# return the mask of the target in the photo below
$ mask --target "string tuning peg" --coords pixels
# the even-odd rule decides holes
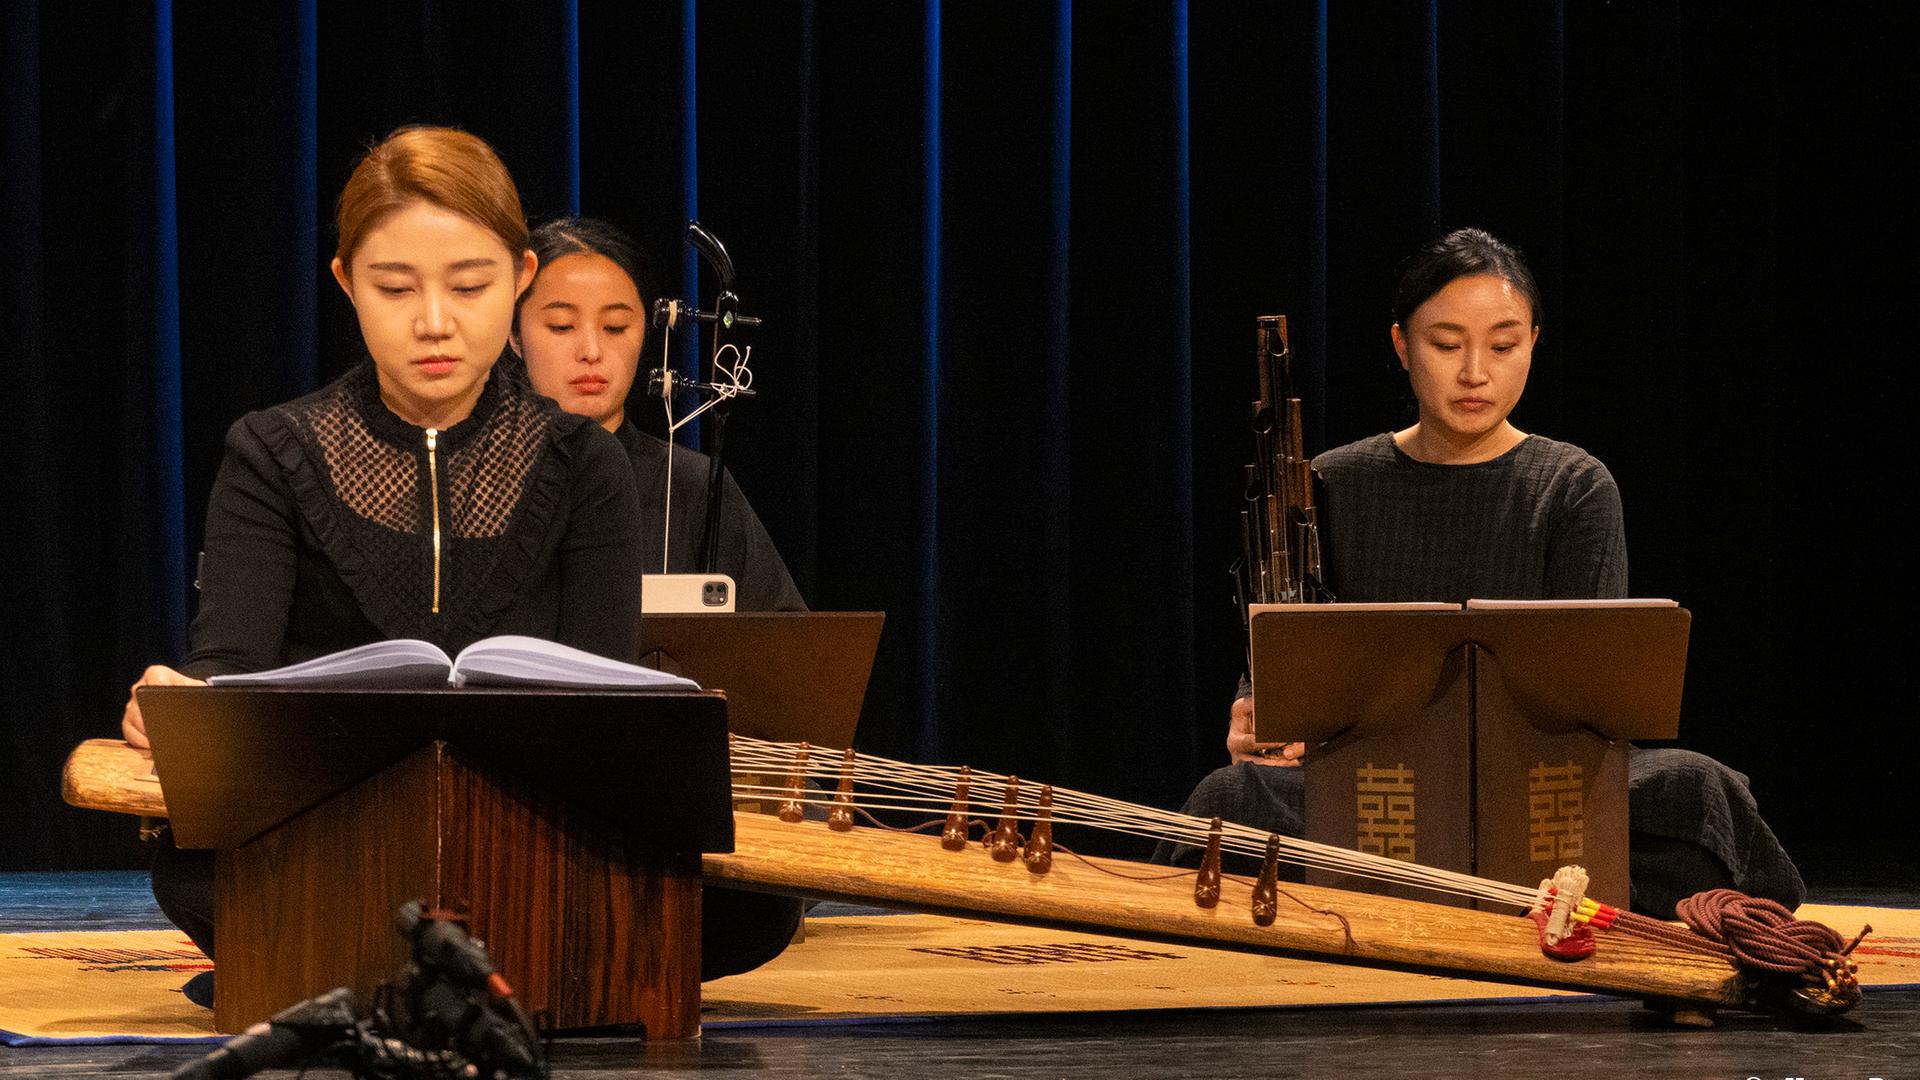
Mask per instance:
[[[1211,819],[1207,845],[1194,886],[1194,901],[1199,908],[1210,909],[1218,904],[1221,893],[1221,844],[1223,825],[1222,819],[1216,816]]]
[[[828,818],[829,829],[842,832],[850,831],[854,826],[852,808],[853,774],[857,752],[850,747],[844,751],[836,792]]]
[[[781,804],[777,814],[782,822],[797,823],[804,818],[803,799],[803,785],[805,781],[810,745],[803,741],[798,744],[794,758],[793,771],[789,778],[789,798]]]
[[[1277,885],[1280,839],[1277,834],[1269,834],[1262,868],[1253,890],[1251,905],[1252,916],[1255,924],[1263,927],[1272,925],[1277,916],[1278,902],[1278,890]]]
[[[941,842],[943,849],[950,851],[961,851],[966,847],[968,836],[968,827],[967,823],[970,767],[963,766],[960,770],[953,801],[943,828]]]
[[[1040,793],[1035,824],[1023,850],[1022,857],[1029,871],[1036,875],[1045,874],[1050,870],[1053,858],[1052,827],[1051,817],[1054,795],[1052,785],[1044,785]]]
[[[996,862],[1010,862],[1018,857],[1023,840],[1016,823],[1019,781],[1017,777],[1009,777],[1004,798],[1004,806],[996,828],[986,841],[990,853]]]

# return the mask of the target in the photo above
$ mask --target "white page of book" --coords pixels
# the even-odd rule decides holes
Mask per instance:
[[[444,685],[452,662],[443,651],[429,642],[413,639],[397,639],[366,644],[299,663],[256,673],[217,675],[208,680],[210,685],[259,685],[282,686],[329,684],[376,684],[387,687]]]
[[[471,644],[454,660],[453,685],[538,685],[580,687],[700,689],[694,681],[639,665],[624,663],[542,639],[504,634]]]

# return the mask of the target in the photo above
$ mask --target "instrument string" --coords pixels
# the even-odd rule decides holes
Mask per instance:
[[[803,759],[797,745],[736,738],[734,770],[747,779],[735,785],[736,794],[825,806],[833,801],[832,793],[805,785],[810,779],[833,785],[843,773],[853,778],[862,807],[883,812],[931,813],[947,809],[963,773],[959,767],[917,765],[859,754],[851,766],[824,749]],[[1280,837],[1281,859],[1298,865],[1522,907],[1531,906],[1538,890],[1294,838]],[[1068,789],[1055,788],[1048,819],[1055,823],[1088,826],[1149,839],[1204,846],[1211,833],[1210,821]],[[1007,775],[968,770],[969,807],[1003,815]],[[1222,823],[1222,851],[1263,857],[1268,834],[1231,823]],[[1020,784],[1010,818],[1027,824],[1039,820],[1037,785]],[[1675,942],[1692,935],[1675,926]],[[784,777],[784,783],[761,782],[768,776]],[[1647,919],[1653,927],[1671,927],[1657,920]]]
[[[1530,910],[1545,898],[1543,890],[1261,831],[1233,823],[1220,823],[1083,792],[1019,781],[1015,777],[959,767],[918,765],[869,755],[733,736],[731,741],[735,797],[809,807],[852,806],[867,821],[893,832],[923,832],[942,825],[957,810],[970,843],[977,829],[991,837],[1000,822],[1090,827],[1123,835],[1201,847],[1218,838],[1220,851],[1265,860],[1271,840],[1276,858],[1298,866]],[[1611,928],[1634,937],[1656,952],[1681,957],[1710,957],[1758,971],[1799,971],[1811,986],[1824,981],[1829,991],[1857,985],[1838,935],[1820,924],[1792,921],[1790,912],[1759,909],[1765,904],[1729,892],[1728,897],[1697,896],[1681,913],[1684,925],[1620,910]],[[1190,870],[1148,875],[1132,875],[1092,861],[1055,842],[1050,848],[1104,874],[1145,882],[1189,875]],[[875,813],[929,814],[933,819],[907,829],[887,823]],[[1338,912],[1317,908],[1282,888],[1277,891],[1309,911],[1338,918],[1351,942],[1351,925]],[[1221,874],[1252,889],[1253,882],[1241,875]]]
[[[1369,854],[1283,837],[1281,856],[1288,862],[1523,907],[1531,905],[1536,891]],[[1165,839],[1198,845],[1207,841],[1209,822],[1098,798],[1081,799],[1078,792],[1056,790],[1051,819],[1059,823],[1085,825],[1155,840]],[[946,807],[952,792],[921,783],[882,785],[895,791],[896,802],[865,802],[876,809],[929,812]],[[1223,826],[1222,849],[1258,858],[1263,856],[1267,835],[1240,825]],[[809,798],[792,799],[791,785],[785,790],[773,785],[740,785],[742,794],[777,796],[805,803]],[[1021,793],[1012,816],[1017,822],[1038,820],[1026,807],[1038,805],[1029,788]],[[803,769],[806,777],[828,781],[838,776],[838,770],[824,767]],[[987,774],[974,774],[973,779],[989,787],[1007,778]],[[1092,813],[1080,812],[1079,802],[1090,801],[1103,809]],[[919,797],[900,793],[924,786],[930,793]],[[991,809],[992,799],[969,799],[972,804]],[[1106,805],[1124,808],[1123,815],[1103,811]],[[766,771],[762,766],[749,766],[748,771]],[[854,774],[856,784],[864,779],[857,769]]]
[[[1389,884],[1403,885],[1525,908],[1533,902],[1535,891],[1489,882],[1495,888],[1466,888],[1435,880],[1439,877],[1467,877],[1454,873],[1391,860],[1382,868],[1312,851],[1288,851],[1282,838],[1281,860],[1311,869],[1322,869]],[[812,789],[793,799],[791,790],[759,785],[736,787],[736,795],[773,799],[812,807],[831,808],[835,802],[833,794]],[[1167,838],[1165,831],[1116,827],[1108,821],[1090,821],[1056,813],[1047,818],[1056,825],[1089,825],[1109,831],[1154,840]],[[1223,839],[1222,852],[1233,852],[1256,858],[1264,857],[1266,836],[1260,833],[1257,841],[1237,837],[1230,843]],[[868,799],[859,804],[864,811],[925,812],[932,808],[924,802],[917,805]],[[925,831],[940,823],[937,819],[912,828],[885,826],[893,831],[912,832]],[[1035,814],[1018,812],[1007,816],[1018,823],[1033,823],[1041,819]],[[1197,847],[1207,842],[1203,826],[1200,833],[1180,839],[1198,841]],[[991,824],[974,819],[972,823],[991,828]]]
[[[906,812],[935,812],[948,808],[963,772],[957,767],[916,765],[868,755],[856,755],[851,765],[824,748],[809,748],[804,757],[799,745],[735,737],[734,769],[750,782],[735,784],[738,794],[815,805],[830,804],[833,795],[805,786],[809,779],[831,786],[845,773],[862,792],[861,804],[871,809]],[[1524,908],[1533,904],[1537,890],[1289,837],[1280,837],[1280,857],[1289,863]],[[1049,818],[1056,823],[1081,825],[1154,840],[1166,840],[1198,846],[1208,841],[1210,822],[1068,789],[1055,788]],[[969,805],[991,813],[1004,802],[1003,790],[1012,777],[968,770]],[[1222,851],[1263,858],[1268,835],[1244,826],[1225,824],[1222,829]],[[1038,820],[1038,786],[1021,784],[1010,816],[1023,823]],[[785,785],[763,781],[783,777]]]
[[[1196,870],[1174,869],[1162,873],[1132,874],[1095,862],[1071,848],[1055,842],[1050,850],[1073,859],[1091,870],[1128,881],[1143,882],[1160,881],[1194,876]],[[1333,910],[1317,907],[1301,899],[1286,889],[1276,885],[1275,892],[1310,912],[1330,917],[1340,922],[1346,948],[1352,948],[1354,944],[1351,922],[1345,915]],[[876,817],[865,809],[856,807],[857,814],[878,828],[895,833],[925,833],[944,824],[939,818],[912,827],[893,826]],[[967,822],[967,835],[970,843],[977,828],[983,837],[991,835],[995,825],[980,819],[972,819]],[[1253,880],[1237,874],[1222,874],[1223,880],[1231,880],[1253,891],[1255,884]]]

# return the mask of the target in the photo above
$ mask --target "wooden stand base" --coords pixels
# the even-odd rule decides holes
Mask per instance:
[[[408,898],[436,906],[471,905],[473,936],[485,942],[498,969],[531,1012],[549,1011],[556,1026],[640,1025],[651,1040],[697,1037],[700,1011],[700,868],[698,855],[661,856],[640,849],[596,819],[438,741],[257,838],[218,855],[216,1027],[236,1032],[295,1002],[337,986],[348,986],[364,999],[406,964],[406,947],[393,928],[394,911]]]
[[[1472,696],[1471,649],[1450,653],[1441,674],[1441,688],[1416,717],[1318,747],[1306,765],[1306,838],[1312,841],[1445,870],[1475,872],[1475,833],[1473,817]],[[1471,906],[1469,899],[1313,867],[1306,870],[1307,883],[1346,891],[1367,892],[1437,903]]]
[[[1323,746],[1306,765],[1306,832],[1309,840],[1530,887],[1568,863],[1582,865],[1590,874],[1589,896],[1625,907],[1630,898],[1626,742],[1608,740],[1588,730],[1547,724],[1517,701],[1496,657],[1471,644],[1448,655],[1437,693],[1420,712],[1397,724],[1379,724]],[[1510,904],[1469,900],[1312,868],[1305,879],[1315,885],[1512,912]]]

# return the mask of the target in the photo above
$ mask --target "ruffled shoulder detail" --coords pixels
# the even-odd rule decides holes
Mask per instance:
[[[422,638],[452,651],[492,633],[554,557],[567,522],[568,498],[576,467],[572,438],[591,419],[567,414],[516,378],[500,377],[488,388],[488,408],[457,427],[429,464],[423,431],[409,428],[395,435],[390,415],[381,413],[369,361],[322,390],[264,413],[262,439],[287,479],[299,514],[366,618],[388,638]]]
[[[356,403],[374,377],[370,363],[362,363],[331,384],[311,394],[263,412],[255,430],[286,479],[298,513],[369,621],[389,638],[420,637],[423,629],[406,600],[377,569],[381,564],[357,518],[400,534],[411,533],[417,484],[411,460],[376,440],[358,421]],[[382,515],[355,514],[338,484],[337,467],[351,459],[365,471],[384,467],[396,495],[381,502]],[[371,455],[391,458],[376,464]]]

